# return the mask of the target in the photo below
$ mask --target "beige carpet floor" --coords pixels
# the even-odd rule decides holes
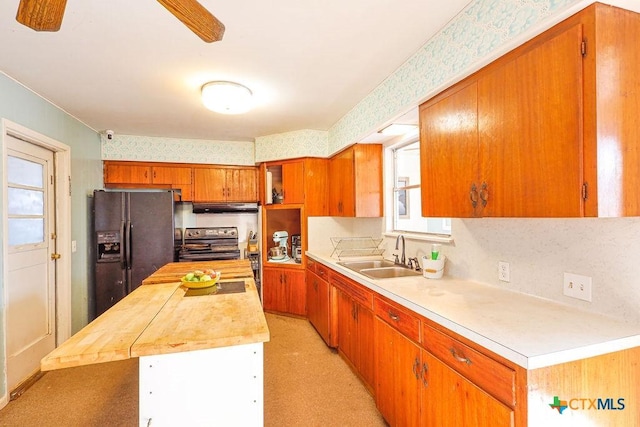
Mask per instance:
[[[321,339],[306,320],[266,314],[271,334],[271,341],[265,344],[265,426],[385,426],[372,397],[339,356],[326,347]],[[22,395],[0,411],[0,426],[30,427],[67,426],[90,427],[97,426],[136,426],[138,422],[138,359],[108,363],[48,372]]]

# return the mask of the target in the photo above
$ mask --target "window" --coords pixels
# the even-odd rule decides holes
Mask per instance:
[[[414,139],[408,143],[392,148],[393,160],[393,204],[388,204],[393,210],[392,232],[426,233],[451,235],[451,218],[426,218],[421,215],[420,163],[420,141]],[[391,212],[387,213],[391,216]]]

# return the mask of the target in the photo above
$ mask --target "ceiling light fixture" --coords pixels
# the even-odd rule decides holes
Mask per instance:
[[[252,92],[246,87],[238,83],[227,81],[212,81],[203,85],[201,89],[202,101],[206,108],[218,113],[227,114],[240,114],[248,111],[253,107]]]
[[[412,133],[417,131],[417,125],[409,124],[392,124],[382,129],[378,133],[386,135],[403,135]]]

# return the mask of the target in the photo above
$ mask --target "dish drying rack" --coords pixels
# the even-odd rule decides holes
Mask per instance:
[[[364,237],[332,237],[331,240],[334,247],[331,257],[335,255],[341,260],[347,258],[373,256],[382,256],[384,249],[378,247],[383,240],[382,238]]]

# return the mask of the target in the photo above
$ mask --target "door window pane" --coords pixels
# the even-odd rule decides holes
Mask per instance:
[[[41,216],[44,215],[44,194],[42,191],[17,188],[8,187],[8,211],[9,215],[37,215]]]
[[[44,218],[9,218],[8,223],[9,227],[8,231],[9,239],[9,245],[12,246],[40,243],[44,242]]]
[[[33,187],[38,188],[43,188],[43,166],[42,164],[16,157],[8,156],[7,160],[8,162],[8,182],[9,184]]]

